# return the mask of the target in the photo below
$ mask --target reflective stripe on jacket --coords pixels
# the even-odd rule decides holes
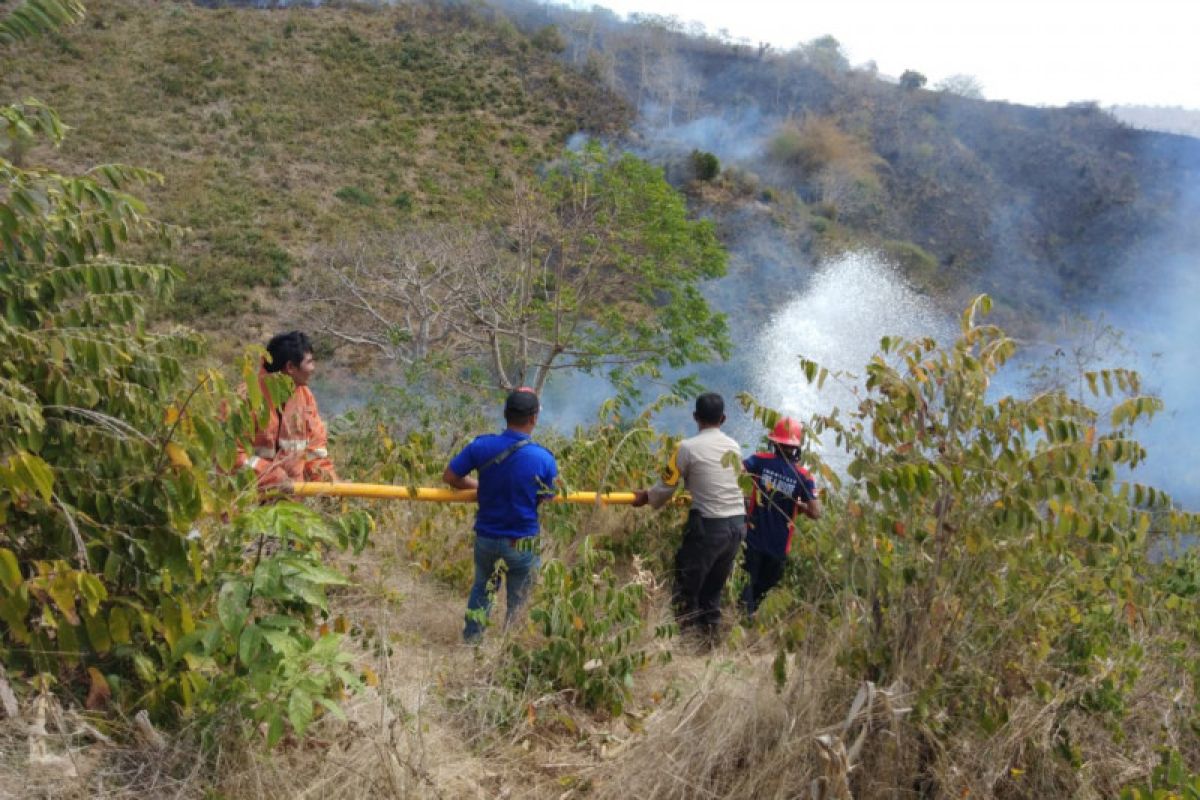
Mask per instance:
[[[264,382],[267,374],[264,370],[259,372],[259,382],[269,410],[266,426],[257,431],[249,447],[239,446],[235,467],[255,470],[260,486],[271,486],[288,479],[295,481],[337,481],[337,476],[327,450],[327,432],[320,415],[315,397],[307,387],[297,387],[280,410],[271,401]]]

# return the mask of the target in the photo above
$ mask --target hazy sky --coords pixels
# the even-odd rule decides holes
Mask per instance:
[[[598,4],[624,15],[638,10],[702,22],[711,34],[725,27],[731,36],[788,48],[829,33],[841,42],[853,65],[875,60],[881,72],[895,76],[909,68],[927,75],[931,86],[952,73],[972,74],[982,85],[985,97],[1032,104],[1057,105],[1079,100],[1096,100],[1105,106],[1113,104],[1179,105],[1200,109],[1200,2],[1196,0],[878,0],[776,0],[574,0],[570,4],[584,9]]]

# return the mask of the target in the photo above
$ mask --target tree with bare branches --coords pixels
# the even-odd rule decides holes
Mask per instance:
[[[497,270],[499,256],[494,238],[478,231],[444,224],[418,227],[333,246],[318,255],[319,269],[308,291],[308,307],[322,329],[340,341],[370,348],[386,359],[408,365],[428,362],[432,358],[457,358],[472,353],[463,315],[467,282]]]
[[[539,179],[512,178],[503,202],[504,224],[494,231],[467,231],[450,227],[424,227],[390,239],[330,253],[323,276],[317,280],[314,308],[323,309],[325,328],[344,341],[372,347],[386,357],[408,364],[469,360],[486,368],[494,385],[506,389],[526,384],[539,391],[552,372],[565,370],[602,371],[618,386],[629,387],[637,376],[659,377],[663,369],[726,356],[730,348],[725,319],[710,308],[698,289],[701,281],[723,275],[727,260],[710,222],[688,220],[684,199],[667,184],[660,170],[628,154],[616,154],[593,142],[578,152],[568,152]]]

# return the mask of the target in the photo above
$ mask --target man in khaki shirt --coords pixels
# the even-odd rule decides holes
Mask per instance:
[[[739,444],[719,429],[725,420],[723,397],[713,392],[698,396],[693,416],[699,428],[698,434],[679,443],[660,482],[650,490],[636,490],[633,505],[662,508],[683,482],[692,496],[692,504],[675,562],[673,605],[681,630],[696,626],[710,642],[715,641],[721,617],[720,601],[725,583],[731,573],[744,536],[744,497],[737,481],[742,465]]]

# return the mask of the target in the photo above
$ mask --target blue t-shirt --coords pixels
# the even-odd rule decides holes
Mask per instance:
[[[553,454],[539,444],[532,442],[514,451],[501,461],[487,466],[478,476],[478,508],[475,525],[476,534],[489,538],[522,538],[536,535],[539,529],[537,507],[540,500],[555,496],[554,482],[559,474]],[[507,429],[499,434],[485,434],[474,439],[449,463],[449,469],[456,475],[463,477],[487,464],[494,458],[520,440],[530,440],[529,435]]]
[[[744,469],[753,477],[755,488],[751,500],[748,521],[747,546],[777,558],[785,558],[790,549],[795,517],[798,511],[797,499],[806,501],[814,496],[815,483],[806,470],[773,453],[756,453],[743,461]]]

